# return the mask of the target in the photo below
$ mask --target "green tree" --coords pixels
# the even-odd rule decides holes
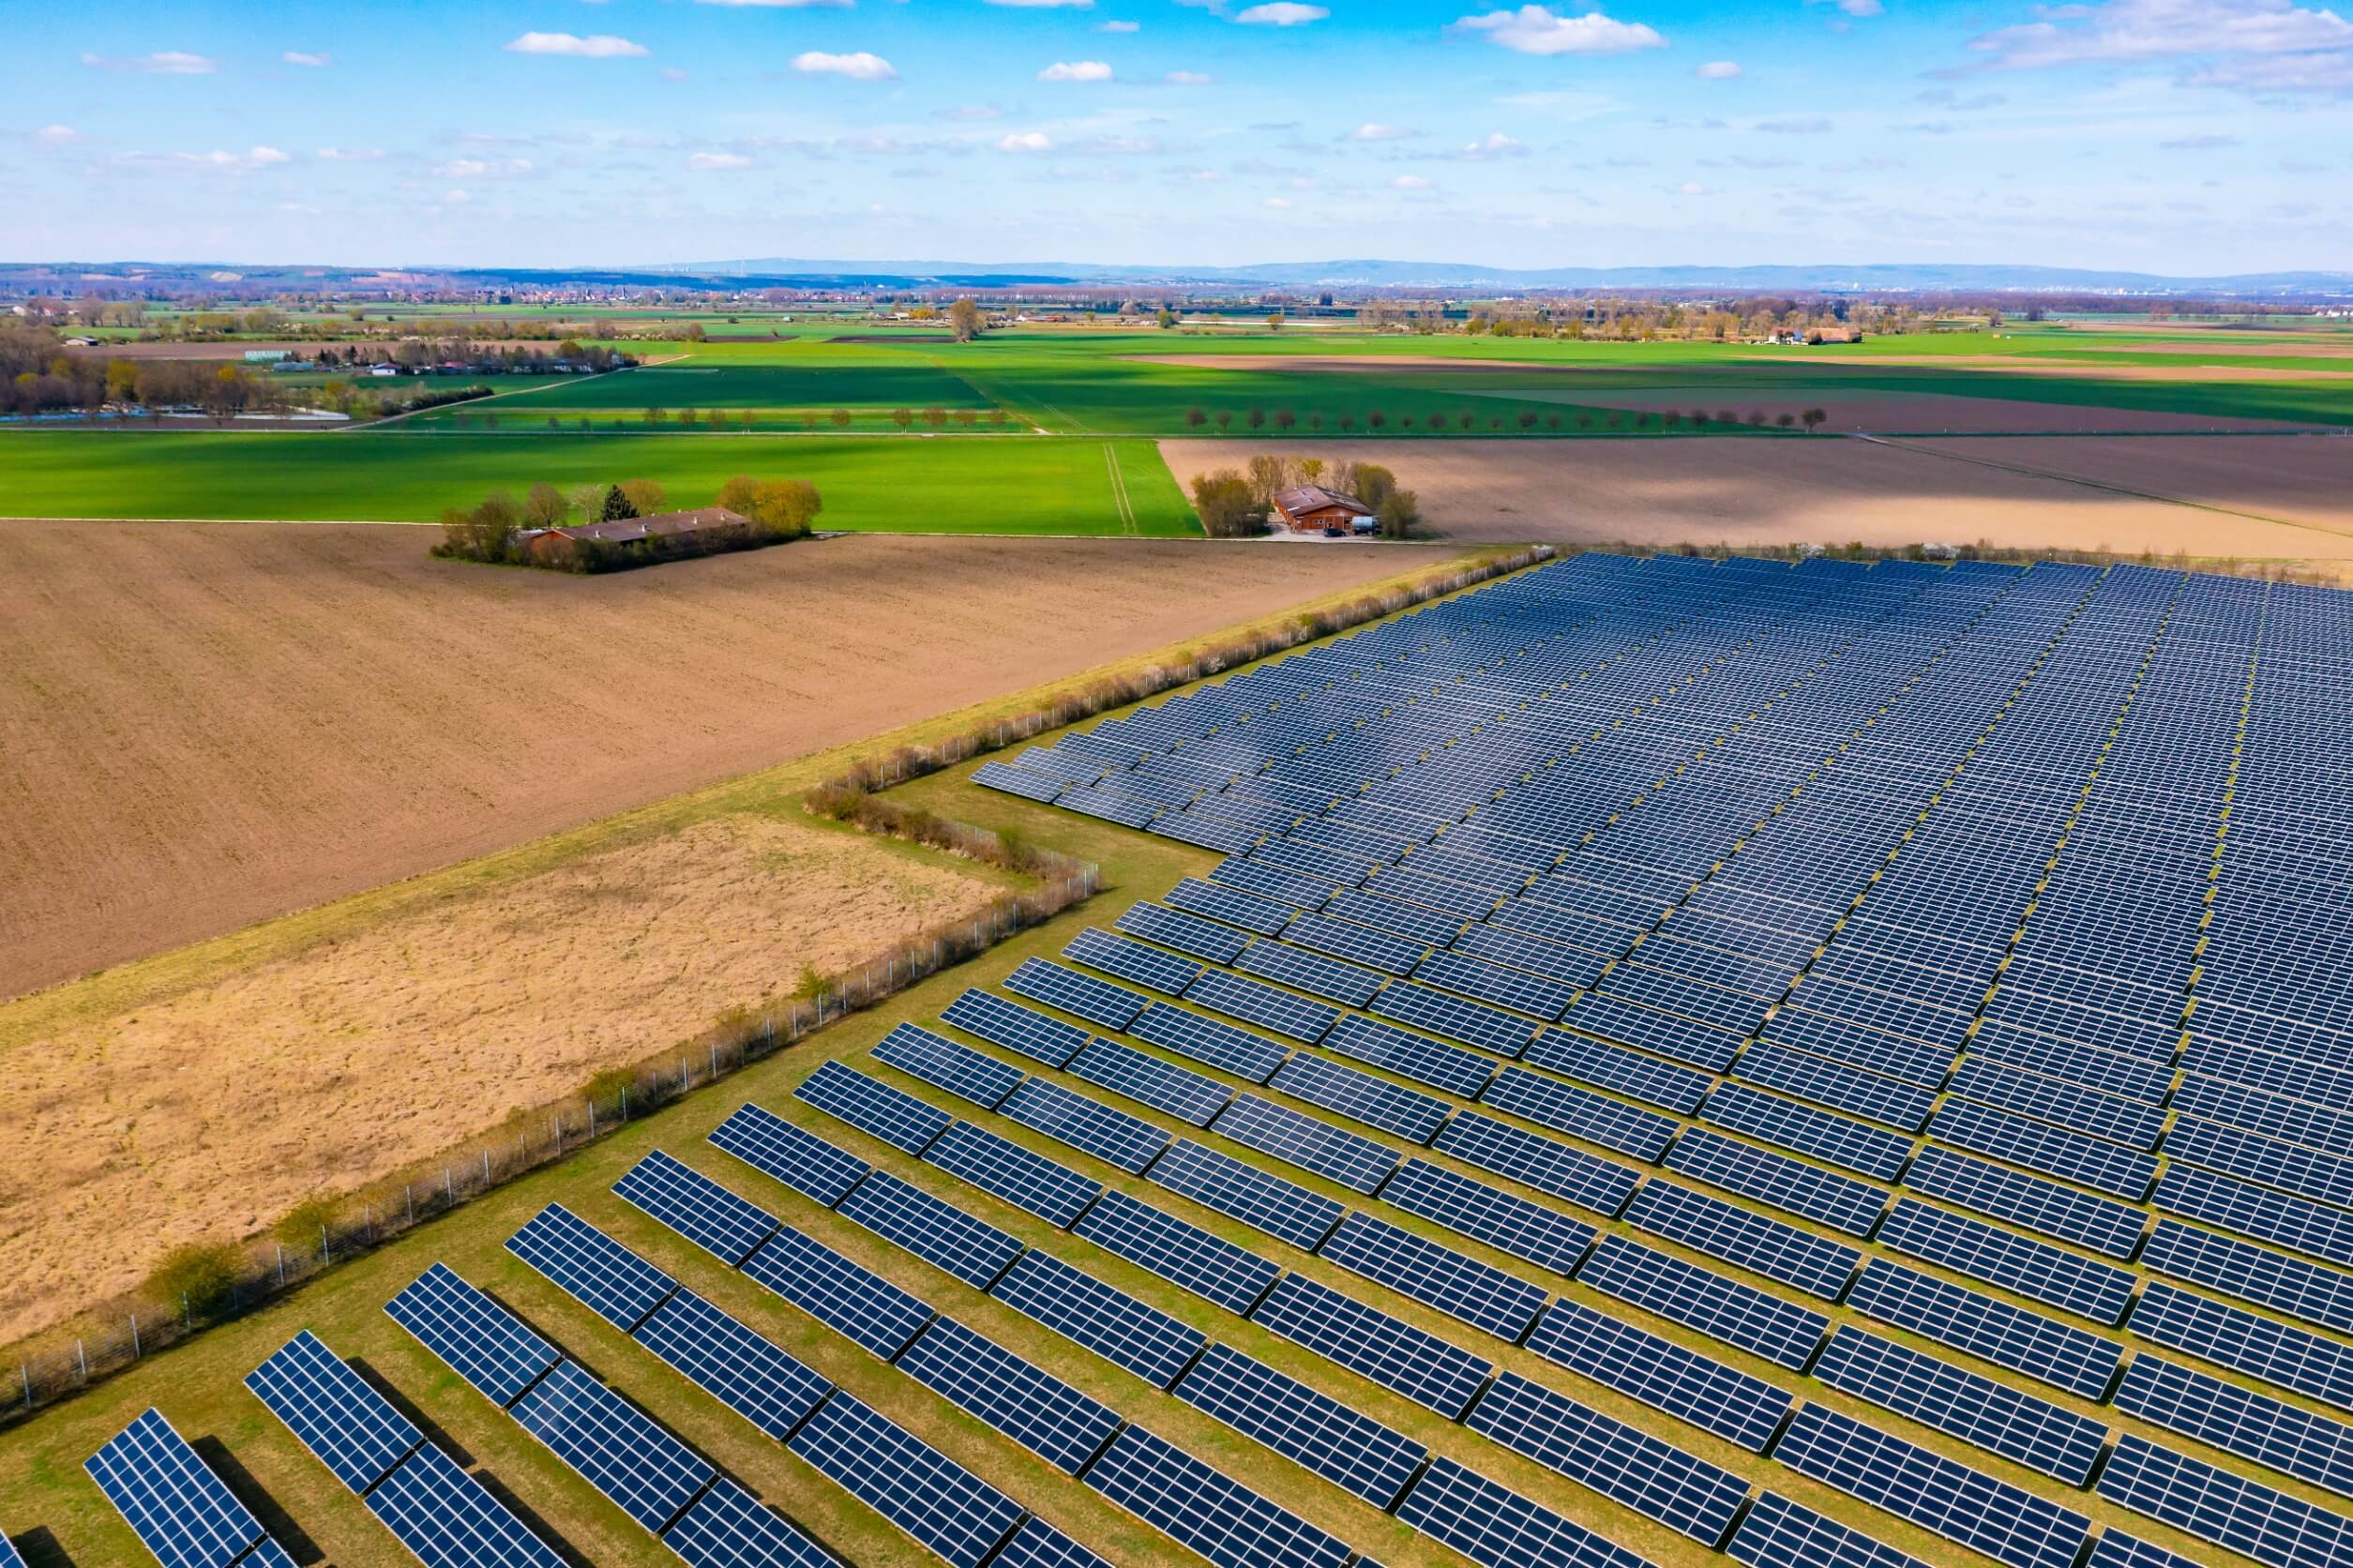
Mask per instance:
[[[915,414],[906,406],[893,409],[889,416],[896,426],[903,431],[909,429],[914,421]]]
[[[1245,536],[1258,531],[1261,518],[1253,498],[1249,482],[1237,470],[1226,469],[1198,475],[1192,485],[1194,503],[1205,531],[1210,536],[1225,538]]]
[[[145,1295],[172,1311],[185,1310],[191,1316],[210,1314],[228,1304],[245,1266],[242,1253],[231,1243],[189,1243],[170,1250],[146,1278]]]
[[[1155,313],[1155,323],[1158,328],[1164,331],[1173,328],[1177,324],[1178,318],[1172,310],[1163,305]]]
[[[1417,497],[1413,491],[1394,489],[1384,496],[1376,512],[1380,536],[1389,539],[1404,539],[1410,537],[1421,522]]]
[[[608,486],[603,495],[597,520],[604,521],[628,520],[641,515],[621,485]]]

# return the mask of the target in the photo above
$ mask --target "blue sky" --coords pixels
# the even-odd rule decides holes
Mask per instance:
[[[524,3],[126,0],[101,7],[32,0],[13,8],[0,68],[0,209],[9,213],[5,259],[303,261],[325,264],[627,264],[771,256],[1232,264],[1365,255],[1532,266],[1866,261],[2027,262],[2182,273],[2353,265],[2353,24],[2317,0],[1605,0],[1601,8],[1372,0],[528,0]]]

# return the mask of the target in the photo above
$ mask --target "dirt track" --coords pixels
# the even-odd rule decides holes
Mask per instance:
[[[425,529],[344,524],[0,523],[0,997],[379,884],[1419,565],[1435,552],[1359,547],[1302,549],[1184,541],[851,537],[590,580],[429,561]]]

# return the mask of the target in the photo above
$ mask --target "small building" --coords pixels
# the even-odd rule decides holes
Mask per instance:
[[[403,373],[399,366],[389,363],[379,363],[370,367],[367,373],[373,377],[396,377]]]
[[[278,364],[293,357],[290,351],[279,349],[254,349],[244,351],[243,359],[247,364]]]
[[[644,545],[649,539],[677,537],[727,527],[749,528],[751,520],[731,509],[716,505],[636,518],[532,531],[524,538],[535,558],[555,561],[565,559],[576,542],[594,541],[625,550]]]
[[[1273,498],[1273,521],[1295,533],[1320,533],[1335,527],[1352,533],[1360,531],[1359,523],[1374,518],[1373,510],[1355,498],[1315,485],[1304,485],[1281,491]]]

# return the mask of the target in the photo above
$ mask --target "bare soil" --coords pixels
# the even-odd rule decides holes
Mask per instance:
[[[0,523],[0,989],[2,997],[459,861],[1421,565],[1431,554],[1405,550],[1274,550],[1244,542],[854,536],[589,580],[431,561],[428,529],[370,524]]]
[[[1859,541],[1878,549],[1940,541],[2032,550],[2093,550],[2305,565],[2337,572],[2353,565],[2353,436],[2270,436],[1987,438],[1894,445],[1860,438],[1365,441],[1284,444],[1280,449],[1305,456],[1379,461],[1393,468],[1441,536],[1456,540],[1757,546]],[[1181,483],[1209,469],[1238,466],[1263,444],[1179,440],[1161,446]],[[2119,492],[2119,487],[2195,505]]]
[[[994,890],[987,881],[857,836],[761,818],[730,816],[499,886],[455,895],[361,933],[30,1042],[10,1058],[11,1090],[0,1104],[0,1342],[37,1331],[85,1303],[133,1289],[173,1244],[253,1233],[315,1193],[343,1191],[410,1168],[522,1111],[571,1094],[600,1067],[639,1060],[708,1026],[720,1010],[790,990],[804,963],[829,973],[868,957],[913,929],[973,913]]]
[[[1689,386],[1617,392],[1604,388],[1482,395],[1646,413],[1706,411],[1711,416],[1728,411],[1743,421],[1756,413],[1774,424],[1785,415],[1799,420],[1808,408],[1819,408],[1829,416],[1821,430],[1830,433],[1991,434],[2191,432],[2215,430],[2279,431],[2308,427],[2293,422],[1878,389],[1844,393],[1827,386],[1763,396],[1736,384],[1696,382]]]

